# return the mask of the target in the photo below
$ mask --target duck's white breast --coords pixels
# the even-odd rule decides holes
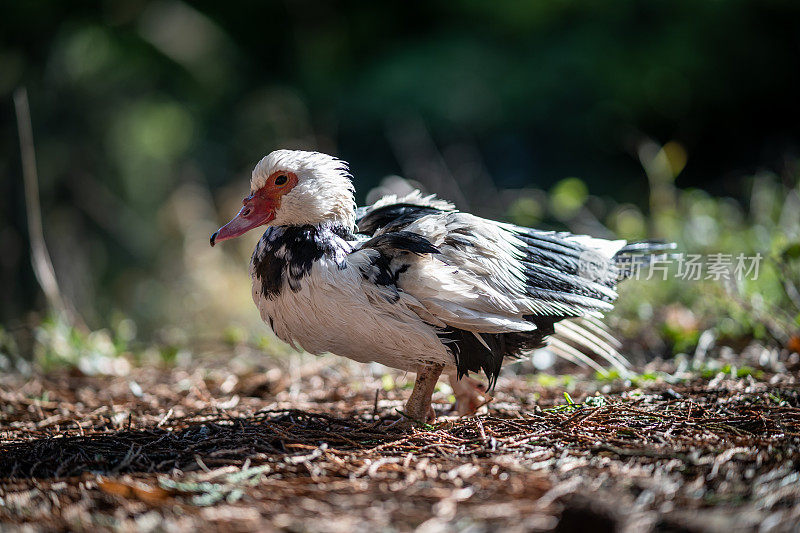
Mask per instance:
[[[350,260],[343,265],[323,256],[314,263],[307,275],[293,289],[285,280],[279,293],[264,296],[258,276],[253,277],[253,298],[262,318],[282,340],[316,354],[329,352],[362,362],[374,361],[397,369],[414,370],[419,363],[440,363],[449,367],[455,364],[454,357],[442,343],[433,327],[423,321],[408,306],[405,300],[364,279],[357,265]]]

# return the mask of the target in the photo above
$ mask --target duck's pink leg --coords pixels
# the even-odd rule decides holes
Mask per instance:
[[[478,380],[465,376],[459,379],[455,373],[449,376],[449,380],[455,396],[456,400],[454,408],[457,413],[462,416],[475,414],[478,409],[493,398],[486,392],[486,386]]]
[[[404,412],[404,418],[400,420],[400,425],[409,425],[413,422],[429,422],[435,420],[435,412],[432,407],[431,400],[436,384],[445,366],[433,364],[434,365],[421,365],[417,371],[415,383],[413,390],[406,404]]]

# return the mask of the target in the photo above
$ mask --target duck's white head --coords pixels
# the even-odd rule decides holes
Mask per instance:
[[[211,236],[211,244],[236,237],[250,230],[263,225],[300,225],[339,224],[352,231],[355,221],[355,210],[354,191],[347,163],[324,153],[292,150],[277,150],[264,157],[252,171],[250,193],[243,201],[243,207],[233,219]]]

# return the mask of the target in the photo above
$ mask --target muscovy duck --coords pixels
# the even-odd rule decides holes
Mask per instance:
[[[387,196],[370,206],[356,209],[348,163],[319,152],[277,150],[264,157],[252,172],[250,192],[238,214],[211,236],[211,245],[240,235],[259,226],[268,225],[251,258],[252,296],[262,318],[282,341],[316,354],[329,352],[363,362],[378,362],[387,366],[416,373],[416,381],[401,420],[423,422],[435,417],[430,398],[442,373],[449,376],[461,415],[476,411],[482,395],[493,387],[503,364],[548,344],[557,354],[574,361],[602,368],[584,352],[597,353],[615,366],[626,366],[613,339],[598,319],[614,305],[620,264],[630,254],[654,253],[670,247],[662,243],[607,240],[562,232],[542,231],[485,219],[457,210],[451,203],[415,192],[404,197]],[[488,378],[488,388],[467,374],[482,370]]]

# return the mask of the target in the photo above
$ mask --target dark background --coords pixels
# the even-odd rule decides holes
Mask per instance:
[[[606,203],[591,209],[603,223],[622,205],[647,215],[654,201],[643,163],[650,147],[668,146],[678,188],[700,188],[715,197],[747,198],[752,175],[767,172],[788,185],[796,181],[800,134],[800,3],[793,0],[648,0],[521,2],[194,2],[165,1],[73,2],[37,0],[2,3],[0,65],[0,174],[0,280],[4,288],[0,319],[9,326],[41,315],[46,307],[30,267],[19,151],[11,94],[18,85],[28,88],[37,153],[45,234],[63,291],[91,327],[106,327],[130,316],[142,329],[169,336],[169,324],[202,323],[205,332],[252,315],[245,267],[252,240],[213,251],[206,246],[209,233],[233,214],[246,189],[249,171],[261,156],[276,148],[305,148],[331,152],[351,163],[360,200],[387,175],[400,174],[481,214],[552,227],[576,229],[558,209],[541,208],[545,191],[589,195]]]

